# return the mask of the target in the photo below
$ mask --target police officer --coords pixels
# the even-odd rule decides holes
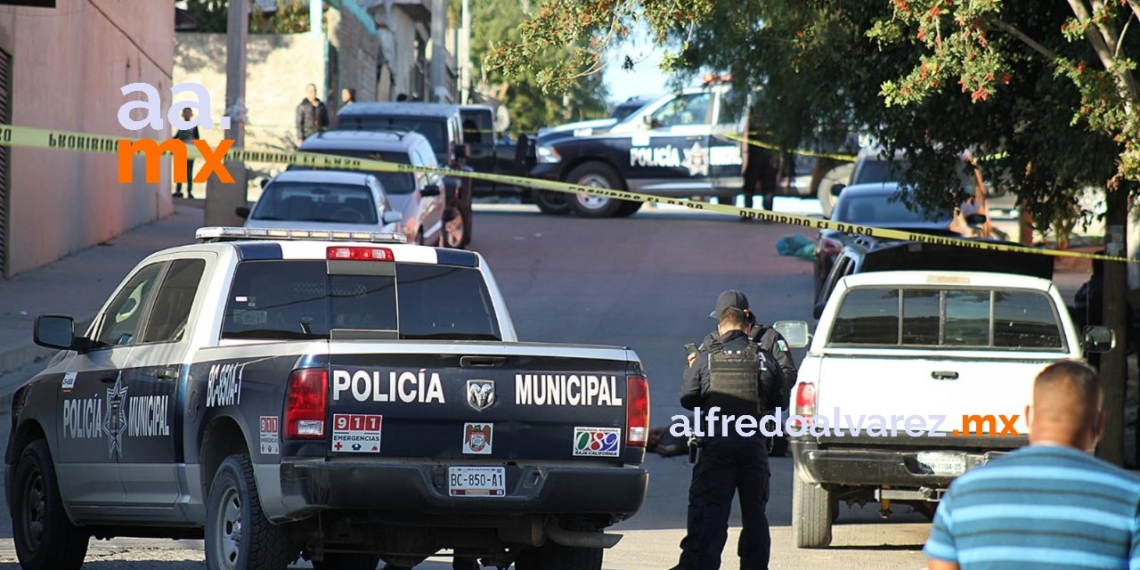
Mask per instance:
[[[754,315],[749,309],[749,303],[744,294],[736,290],[728,290],[721,293],[717,298],[714,311],[708,317],[717,320],[723,311],[730,307],[739,308],[750,322],[746,332],[750,340],[756,343],[775,357],[783,373],[785,383],[784,390],[785,394],[790,394],[797,377],[797,368],[786,342],[780,333],[771,327],[757,322]],[[772,456],[784,456],[787,448],[787,440],[781,436],[773,442],[770,451]],[[784,418],[788,416],[787,408],[790,402],[786,401],[772,402],[769,413],[777,407],[784,408]],[[719,335],[714,331],[705,338],[700,347],[705,348]],[[696,354],[689,354],[689,362],[691,365]]]
[[[766,446],[759,428],[762,417],[772,401],[782,401],[784,381],[775,357],[747,337],[749,322],[742,310],[731,306],[721,313],[717,337],[700,350],[695,361],[686,370],[680,397],[682,407],[691,410],[699,407],[702,431],[715,428],[698,440],[699,456],[694,467],[689,496],[687,535],[682,541],[680,563],[673,570],[719,570],[722,551],[727,541],[727,528],[734,494],[739,491],[743,526],[738,549],[742,570],[767,570],[770,552],[770,538],[765,510],[769,495],[769,471]],[[752,416],[756,422],[728,421],[727,425],[719,418]]]

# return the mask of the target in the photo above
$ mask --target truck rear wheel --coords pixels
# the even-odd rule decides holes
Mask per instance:
[[[516,570],[602,570],[603,562],[603,548],[595,548],[571,547],[557,544],[547,538],[546,543],[537,548],[528,548],[522,551],[515,563]],[[584,523],[566,525],[567,530],[597,530],[591,526]]]
[[[83,566],[89,543],[89,536],[71,523],[64,509],[49,449],[46,440],[38,439],[30,442],[23,450],[17,463],[10,493],[14,545],[21,568],[31,570],[77,570]]]
[[[627,217],[631,216],[641,209],[645,202],[620,201],[620,207],[614,217]]]
[[[567,177],[567,182],[583,186],[620,190],[624,187],[618,174],[610,167],[599,162],[588,162],[573,169]],[[580,193],[571,196],[571,206],[576,214],[583,217],[596,218],[615,217],[621,209],[624,201],[613,198],[592,195],[584,193]]]
[[[793,506],[792,513],[793,527],[797,548],[827,548],[832,540],[832,524],[837,513],[837,505],[833,508],[830,492],[817,485],[804,482],[800,475],[801,468],[798,464],[794,466]]]
[[[286,527],[272,524],[262,511],[249,456],[234,454],[225,459],[219,467],[209,491],[205,532],[205,556],[208,570],[283,570],[296,555],[290,553],[288,532]]]

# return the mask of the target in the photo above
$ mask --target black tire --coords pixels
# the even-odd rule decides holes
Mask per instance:
[[[470,210],[458,201],[453,201],[447,206],[442,220],[443,224],[440,234],[439,247],[454,249],[462,249],[470,240],[470,232],[468,224],[470,220]],[[461,227],[452,227],[456,225]]]
[[[592,548],[570,547],[557,544],[547,538],[546,543],[537,548],[529,548],[522,551],[515,563],[516,570],[601,570],[603,563],[603,548]],[[597,530],[583,522],[575,525],[567,525],[567,530]]]
[[[630,217],[641,209],[645,203],[644,202],[620,201],[620,207],[614,217]]]
[[[587,162],[576,167],[567,175],[566,182],[573,184],[618,190],[624,190],[624,185],[619,175],[608,165],[598,162]],[[613,198],[600,197],[583,194],[569,195],[571,207],[576,214],[582,217],[593,218],[603,218],[614,217],[621,208],[624,201]]]
[[[261,507],[250,459],[244,454],[228,456],[220,465],[209,489],[205,530],[205,557],[208,570],[284,570],[295,557],[295,551],[291,553],[288,530],[286,526],[272,524],[266,517]]]
[[[380,562],[380,557],[375,555],[356,553],[326,553],[322,561],[313,560],[312,563],[314,570],[375,570]]]
[[[793,529],[797,548],[815,549],[828,547],[832,540],[832,524],[837,513],[837,503],[834,507],[829,492],[818,485],[806,483],[800,476],[801,467],[797,464],[794,468],[793,477],[793,496],[792,515]]]
[[[70,521],[64,509],[48,444],[41,438],[28,443],[21,453],[17,462],[9,496],[13,502],[10,509],[13,520],[13,537],[14,545],[21,568],[25,570],[79,570],[84,562],[90,539],[88,535]]]
[[[770,439],[769,456],[774,457],[785,457],[787,454],[789,446],[786,436],[775,436]]]
[[[534,202],[543,214],[552,215],[568,215],[572,210],[570,203],[572,195],[567,193],[550,191],[534,190],[532,194]]]

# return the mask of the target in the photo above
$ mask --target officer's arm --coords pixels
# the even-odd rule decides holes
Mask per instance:
[[[771,409],[782,406],[785,399],[785,380],[783,371],[777,364],[775,358],[768,356],[761,356],[767,359],[767,369],[768,374],[765,374],[764,366],[762,364],[760,377],[762,391],[765,395],[767,407]]]
[[[790,350],[784,338],[774,329],[769,329],[769,332],[773,337],[770,342],[771,346],[770,350],[776,359],[783,372],[785,382],[790,386],[795,383],[797,376],[797,368]]]
[[[686,410],[692,410],[697,407],[708,388],[708,353],[702,350],[697,357],[697,361],[686,369],[680,393],[680,403]]]

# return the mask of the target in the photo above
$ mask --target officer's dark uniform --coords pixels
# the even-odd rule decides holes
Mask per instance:
[[[754,343],[741,331],[732,331],[710,343],[707,349],[702,349],[693,365],[686,370],[680,396],[682,407],[691,410],[700,406],[704,432],[708,426],[704,418],[712,407],[720,407],[718,417],[751,415],[756,418],[756,433],[750,437],[741,436],[730,421],[728,433],[722,433],[719,418],[714,425],[715,432],[699,439],[700,455],[693,471],[689,500],[687,535],[681,542],[682,554],[678,569],[719,570],[722,551],[727,541],[727,528],[734,494],[739,490],[743,527],[738,548],[742,570],[767,570],[770,552],[770,538],[765,510],[769,495],[769,470],[764,436],[758,430],[762,415],[772,401],[782,401],[784,381],[775,357]]]

